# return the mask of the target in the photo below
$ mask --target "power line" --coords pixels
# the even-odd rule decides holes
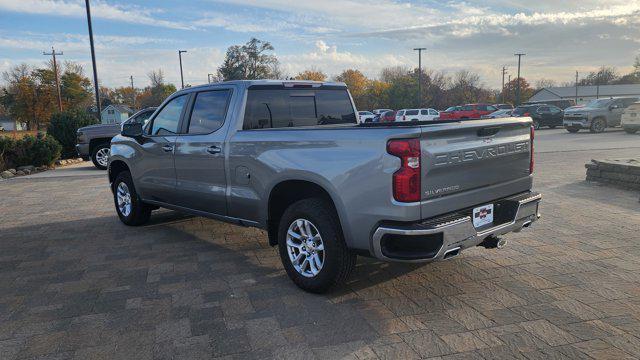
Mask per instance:
[[[63,111],[62,104],[61,94],[60,83],[57,65],[56,56],[57,55],[62,56],[64,52],[59,52],[58,54],[52,46],[52,50],[51,53],[49,53],[43,52],[43,55],[48,56],[52,56],[53,60],[53,65],[54,69],[56,86],[57,90],[58,104],[59,111],[61,112]]]

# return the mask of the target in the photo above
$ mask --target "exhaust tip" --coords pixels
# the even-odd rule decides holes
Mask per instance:
[[[459,255],[460,253],[460,247],[456,247],[448,250],[445,253],[443,259],[449,259]]]

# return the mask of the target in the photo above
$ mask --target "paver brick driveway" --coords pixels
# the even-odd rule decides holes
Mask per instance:
[[[485,359],[608,358],[640,358],[640,209],[638,194],[585,183],[583,164],[592,157],[631,155],[638,151],[611,151],[538,154],[536,188],[544,193],[543,218],[529,230],[509,237],[510,243],[504,250],[472,249],[449,261],[419,266],[383,263],[361,258],[348,286],[326,296],[310,295],[299,290],[286,278],[275,249],[268,247],[265,233],[166,210],[155,212],[150,225],[138,228],[125,227],[117,220],[105,177],[59,177],[9,180],[0,183],[0,359],[29,358],[74,359],[190,359],[223,357],[244,358],[456,358]]]

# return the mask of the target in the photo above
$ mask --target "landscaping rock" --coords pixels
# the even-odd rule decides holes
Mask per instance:
[[[13,173],[8,170],[6,171],[2,171],[4,172],[0,173],[0,177],[3,177],[1,178],[6,179],[11,178],[15,176]]]
[[[601,183],[632,190],[640,190],[640,158],[630,159],[618,159],[592,160],[591,163],[585,164],[586,170],[586,180]]]
[[[9,169],[6,171],[8,171],[14,175],[16,175],[16,169]]]
[[[21,170],[23,171],[28,170],[29,172],[33,172],[35,170],[35,166],[31,165],[28,165],[24,166],[20,166],[15,169],[19,171]]]
[[[24,171],[20,170],[19,170],[16,172],[16,176],[22,176],[26,175]]]

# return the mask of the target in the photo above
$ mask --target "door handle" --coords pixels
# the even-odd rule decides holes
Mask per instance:
[[[173,146],[171,145],[164,145],[162,148],[163,151],[168,152],[172,152],[173,150]]]
[[[222,149],[220,147],[216,146],[210,146],[205,150],[209,153],[212,154],[216,154],[221,153]]]

